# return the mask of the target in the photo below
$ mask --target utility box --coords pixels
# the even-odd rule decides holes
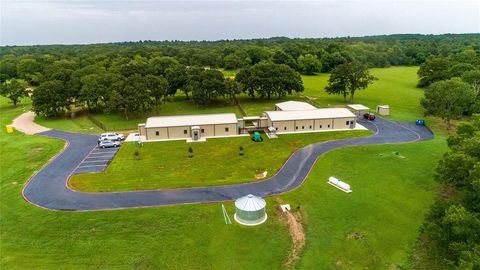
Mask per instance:
[[[389,105],[378,105],[376,109],[377,114],[382,115],[389,115],[390,113],[389,109]]]
[[[7,125],[6,128],[7,133],[10,134],[14,132],[14,130],[13,126],[9,125]]]

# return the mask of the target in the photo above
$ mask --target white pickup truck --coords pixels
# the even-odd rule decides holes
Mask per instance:
[[[125,138],[123,134],[113,133],[102,133],[100,136],[99,141],[107,140],[116,141],[120,141],[125,139]]]

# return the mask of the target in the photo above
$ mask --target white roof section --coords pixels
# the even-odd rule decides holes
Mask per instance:
[[[287,102],[283,102],[275,104],[279,109],[283,111],[302,110],[313,110],[317,109],[317,108],[310,104],[305,102],[291,101],[285,101]]]
[[[359,111],[370,110],[370,108],[365,106],[361,104],[351,104],[346,106],[356,111]]]
[[[257,211],[263,209],[266,205],[266,201],[262,198],[250,194],[248,195],[240,198],[235,201],[235,204],[236,208],[245,211]]]
[[[236,115],[233,113],[227,113],[223,114],[213,114],[191,115],[167,116],[155,117],[151,117],[146,120],[145,128],[160,127],[186,126],[199,126],[203,125],[224,124],[236,124],[238,123]]]
[[[378,107],[383,108],[384,108],[388,109],[389,107],[389,105],[378,105]]]
[[[345,118],[356,117],[351,111],[345,108],[323,108],[325,109],[320,109],[300,111],[266,111],[265,114],[269,117],[271,121],[278,121],[299,120],[322,119],[339,118]]]

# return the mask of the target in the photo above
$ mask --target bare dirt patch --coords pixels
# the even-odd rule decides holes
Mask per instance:
[[[306,238],[305,232],[302,223],[302,217],[300,211],[291,212],[287,211],[283,213],[286,218],[286,221],[288,225],[289,233],[292,239],[292,245],[287,262],[285,264],[287,268],[292,269],[299,258],[299,255],[305,246]],[[281,202],[278,198],[277,203],[281,205]]]
[[[24,113],[13,120],[12,125],[13,127],[19,131],[30,135],[50,130],[50,129],[47,128],[34,123],[35,113],[30,111]]]

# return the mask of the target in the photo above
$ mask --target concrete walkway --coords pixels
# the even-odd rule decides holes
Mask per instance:
[[[47,131],[51,130],[50,129],[39,125],[34,122],[35,114],[35,113],[30,111],[22,114],[13,120],[12,124],[11,125],[17,130],[29,135],[31,135]]]
[[[25,199],[35,205],[55,210],[82,211],[131,208],[194,203],[202,203],[232,200],[248,194],[254,194],[262,197],[275,195],[295,189],[303,183],[319,156],[331,150],[343,147],[365,145],[410,142],[433,139],[433,134],[425,127],[417,126],[412,123],[404,123],[391,121],[377,117],[375,122],[361,121],[364,126],[376,133],[369,137],[347,139],[323,142],[309,145],[295,152],[287,161],[277,174],[266,180],[242,184],[222,186],[144,191],[91,193],[73,191],[67,187],[66,183],[68,179],[89,153],[96,145],[97,137],[90,135],[78,134],[52,130],[43,132],[38,135],[62,139],[69,143],[68,147],[53,160],[35,175],[31,179],[24,188],[23,193]]]

